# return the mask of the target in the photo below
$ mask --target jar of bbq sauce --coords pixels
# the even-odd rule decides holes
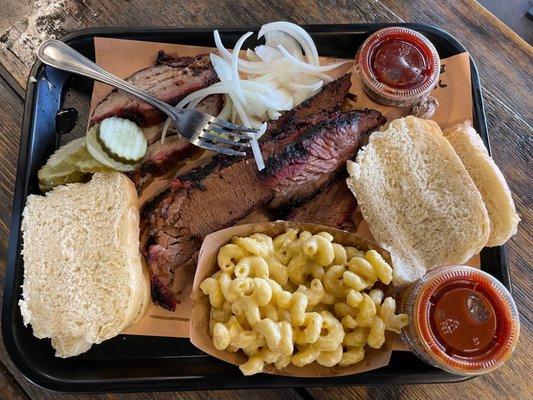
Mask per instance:
[[[402,107],[414,105],[425,99],[436,85],[440,71],[440,58],[433,44],[423,35],[413,30],[402,27],[390,27],[378,31],[373,34],[362,44],[356,56],[356,69],[362,81],[364,90],[368,97],[375,102],[386,105]]]
[[[475,375],[492,371],[504,363],[511,355],[517,343],[519,334],[519,318],[515,304],[510,293],[500,282],[490,275],[474,268],[463,266],[442,268],[432,271],[408,287],[401,303],[401,312],[409,314],[410,324],[402,331],[401,338],[412,352],[430,364],[457,375]]]

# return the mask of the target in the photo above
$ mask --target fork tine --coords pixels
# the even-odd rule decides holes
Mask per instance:
[[[217,133],[220,134],[234,138],[235,141],[242,140],[248,141],[252,139],[252,135],[251,134],[247,132],[243,133],[233,132],[235,131],[225,130],[225,129],[214,124],[209,124],[208,128],[204,129],[207,131],[212,131]]]
[[[208,142],[204,141],[199,138],[195,142],[196,145],[202,148],[213,151],[215,152],[233,156],[244,156],[247,154],[244,152],[238,151],[233,149],[221,146],[218,146]]]
[[[237,140],[248,140],[252,139],[252,134],[248,132],[238,132],[230,130],[225,129],[225,128],[215,124],[216,123],[210,122],[206,128],[206,130],[215,132],[234,137]]]
[[[219,118],[214,118],[210,123],[215,124],[236,132],[245,132],[256,133],[260,131],[258,129],[250,128],[239,125],[234,124],[230,122],[223,120]]]
[[[250,147],[250,144],[246,142],[241,142],[225,138],[217,135],[213,135],[213,134],[207,131],[204,131],[200,136],[201,139],[207,139],[215,144],[217,143],[217,142],[235,146],[248,147]]]

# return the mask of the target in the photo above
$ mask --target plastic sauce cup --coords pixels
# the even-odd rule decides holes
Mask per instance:
[[[367,38],[358,51],[355,64],[363,84],[364,91],[371,100],[384,105],[403,107],[415,104],[427,97],[437,83],[440,70],[440,58],[433,44],[423,35],[413,30],[402,27],[390,27],[378,31]]]
[[[401,303],[402,312],[409,315],[410,323],[402,332],[401,337],[410,350],[429,364],[458,375],[475,375],[492,371],[504,363],[511,355],[517,343],[519,334],[519,318],[515,303],[507,289],[498,280],[484,272],[467,266],[444,267],[432,271],[408,287]]]

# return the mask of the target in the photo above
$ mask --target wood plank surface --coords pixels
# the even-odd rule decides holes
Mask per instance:
[[[0,176],[0,290],[3,286],[11,205],[22,111],[21,89],[25,87],[36,46],[45,38],[57,37],[84,27],[99,26],[173,25],[178,26],[214,26],[259,25],[265,22],[282,19],[303,23],[415,22],[431,23],[447,30],[464,44],[477,62],[482,82],[494,158],[507,178],[514,195],[517,209],[522,218],[518,233],[508,244],[508,256],[515,298],[521,314],[522,330],[518,348],[508,364],[495,372],[470,381],[451,385],[434,385],[308,389],[308,393],[291,390],[264,390],[103,395],[63,395],[44,390],[28,382],[16,369],[7,356],[4,347],[0,345],[0,399],[121,399],[298,399],[309,396],[318,399],[503,399],[533,398],[533,385],[529,352],[533,344],[532,303],[533,285],[531,281],[533,196],[532,174],[533,132],[530,125],[533,86],[531,60],[532,48],[473,0],[418,0],[399,2],[393,0],[331,1],[311,1],[297,0],[276,2],[219,0],[179,2],[132,0],[5,0],[0,12],[0,74],[6,78],[0,81]]]

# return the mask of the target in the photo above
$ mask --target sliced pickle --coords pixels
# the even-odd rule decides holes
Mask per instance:
[[[74,168],[68,168],[57,170],[47,165],[45,165],[39,170],[38,175],[39,183],[39,187],[42,192],[46,192],[50,190],[54,187],[59,185],[63,185],[69,183],[80,182],[84,181],[87,175],[79,171]]]
[[[131,121],[126,119],[112,117],[103,120],[98,126],[97,135],[97,140],[106,154],[115,161],[125,164],[135,164],[141,160],[145,155],[147,150],[147,140],[141,128]]]
[[[86,136],[86,143],[87,149],[91,156],[98,162],[110,168],[118,171],[125,172],[131,171],[135,169],[135,165],[121,163],[116,161],[109,156],[102,148],[97,138],[98,124],[89,129]]]
[[[77,168],[80,172],[87,173],[104,172],[112,170],[107,166],[100,163],[93,158],[85,146],[84,151],[77,154],[74,162]]]
[[[58,148],[49,158],[46,163],[38,172],[39,185],[42,191],[45,192],[58,185],[74,182],[78,182],[84,179],[85,176],[83,172],[79,171],[75,164],[75,159],[79,158],[82,154],[87,152],[85,144],[85,138],[78,138]]]
[[[72,158],[78,154],[85,151],[85,136],[74,140],[58,148],[48,159],[46,163],[49,167],[59,170],[66,169],[73,165]]]

